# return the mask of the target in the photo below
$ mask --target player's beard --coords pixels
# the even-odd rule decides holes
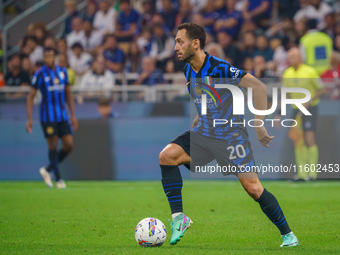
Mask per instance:
[[[188,62],[193,58],[195,54],[191,46],[192,45],[190,45],[187,50],[183,55],[183,59],[182,62]]]

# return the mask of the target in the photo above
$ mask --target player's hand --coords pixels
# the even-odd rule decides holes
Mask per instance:
[[[26,130],[28,133],[32,133],[33,120],[32,122],[32,120],[28,120],[26,123]]]
[[[79,125],[78,122],[77,118],[74,116],[72,117],[71,118],[71,124],[73,128],[75,131],[78,130]]]
[[[268,144],[271,142],[274,137],[275,136],[269,136],[265,127],[263,126],[255,128],[256,130],[257,135],[258,139],[263,146],[269,148]]]

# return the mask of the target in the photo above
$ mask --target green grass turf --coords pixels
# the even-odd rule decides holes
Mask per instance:
[[[49,189],[41,182],[0,182],[0,254],[187,254],[340,254],[340,237],[339,233],[340,221],[340,182],[330,181],[298,184],[287,182],[264,181],[263,185],[277,197],[292,229],[300,241],[300,246],[296,247],[280,249],[281,239],[278,231],[262,212],[258,204],[248,197],[237,181],[197,181],[187,180],[183,187],[185,213],[195,222],[176,246],[169,246],[170,230],[168,220],[170,216],[169,207],[160,182],[68,182],[68,188],[64,190]],[[134,228],[141,219],[151,216],[159,218],[167,226],[168,234],[167,241],[161,248],[143,248],[138,246],[134,238]]]

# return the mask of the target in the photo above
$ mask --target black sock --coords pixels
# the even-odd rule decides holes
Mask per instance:
[[[64,151],[62,148],[58,153],[58,163],[62,162],[68,155],[71,152],[67,151]],[[49,173],[52,169],[53,171],[52,167],[53,167],[50,163],[46,168]]]
[[[53,169],[56,181],[58,182],[61,178],[60,172],[58,166],[54,167]]]
[[[58,154],[57,150],[49,150],[49,159],[50,163],[48,167],[47,166],[47,171],[50,172],[53,170],[56,180],[56,181],[60,180],[60,173],[58,167],[59,160],[58,159]]]
[[[262,194],[259,199],[255,200],[255,201],[259,203],[262,210],[273,223],[277,226],[281,233],[281,235],[284,235],[290,233],[291,231],[286,220],[282,210],[277,200],[274,195],[269,192],[265,189],[264,190]]]
[[[183,185],[182,181],[182,177],[178,166],[174,165],[160,165],[161,169],[162,177],[162,183],[164,191],[168,199],[172,213],[183,212],[182,199],[181,191]]]

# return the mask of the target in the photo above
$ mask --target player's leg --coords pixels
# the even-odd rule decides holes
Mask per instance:
[[[63,122],[58,123],[58,135],[62,142],[62,148],[58,153],[58,159],[59,163],[65,159],[73,149],[74,145],[71,125],[67,121],[63,121]],[[58,188],[66,188],[66,185],[61,176],[60,171],[58,166],[57,165],[54,169],[55,175],[56,175],[57,185]]]
[[[182,177],[178,166],[182,164],[190,162],[190,156],[184,151],[182,147],[174,143],[170,143],[163,149],[159,155],[159,160],[161,169],[162,177],[162,183],[164,191],[168,199],[170,206],[173,219],[182,212],[183,212],[181,191],[183,186]]]
[[[306,156],[307,158],[307,162],[309,169],[308,174],[309,178],[313,180],[317,179],[317,172],[315,171],[311,171],[311,169],[316,169],[318,163],[319,155],[318,147],[316,143],[315,136],[316,127],[317,121],[317,106],[313,107],[312,107],[308,110],[310,111],[312,115],[310,116],[303,116],[304,139],[307,150]]]
[[[171,235],[170,244],[176,244],[184,234],[186,230],[190,227],[190,218],[183,214],[182,197],[181,191],[183,186],[182,177],[178,166],[185,163],[189,163],[191,159],[189,155],[185,150],[189,150],[190,146],[190,135],[188,131],[182,135],[176,138],[173,142],[169,144],[160,152],[159,156],[160,168],[161,166],[162,182],[163,188],[169,202],[171,210],[173,222],[171,224]]]
[[[41,124],[48,146],[48,153],[49,165],[53,165],[57,164],[57,149],[58,143],[57,128],[55,123],[43,122]],[[53,184],[51,180],[51,173],[53,170],[53,168],[45,167],[46,166],[42,167],[41,167],[39,171],[41,175],[44,179],[46,185],[52,188]]]
[[[257,202],[258,202],[262,210],[266,215],[279,230],[281,234],[283,241],[282,246],[294,246],[298,245],[298,240],[289,227],[288,223],[280,206],[277,200],[274,195],[265,189],[263,187],[256,173],[239,173],[238,177],[243,187],[249,195],[251,197]]]

